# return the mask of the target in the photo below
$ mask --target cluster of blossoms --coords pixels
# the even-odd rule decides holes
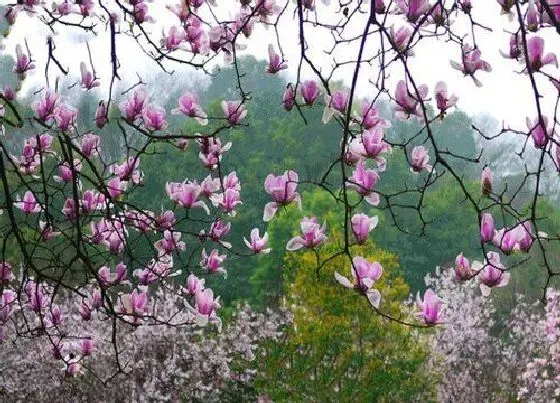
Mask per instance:
[[[215,336],[198,328],[164,324],[131,328],[125,324],[118,324],[116,335],[121,352],[120,363],[127,366],[124,373],[119,373],[111,336],[111,321],[101,312],[95,312],[101,320],[73,321],[65,320],[57,326],[71,335],[88,334],[88,339],[56,339],[53,347],[47,336],[16,339],[14,334],[7,335],[7,340],[0,345],[3,396],[14,401],[33,400],[96,400],[173,401],[180,397],[214,402],[230,395],[249,393],[254,373],[251,362],[255,359],[260,341],[276,340],[291,321],[291,314],[283,310],[261,314],[253,312],[249,306],[243,305],[238,307],[222,333]],[[178,296],[168,291],[160,291],[153,297],[157,299],[161,317],[174,317],[174,324],[187,319],[181,314],[177,317]],[[63,299],[55,312],[66,318],[83,314],[71,299]],[[0,304],[0,322],[8,308],[9,297],[6,293]],[[14,326],[23,326],[21,314],[13,317]],[[93,371],[98,377],[76,376],[84,371]],[[114,380],[105,385],[106,378]],[[36,382],[46,378],[49,382]],[[56,321],[56,313],[51,316]]]

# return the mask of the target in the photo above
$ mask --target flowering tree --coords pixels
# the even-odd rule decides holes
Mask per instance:
[[[262,44],[268,53],[268,75],[291,69],[295,77],[277,106],[300,116],[302,125],[309,120],[309,108],[323,106],[322,123],[335,122],[339,130],[336,157],[321,169],[318,179],[308,178],[287,166],[262,178],[268,200],[261,219],[265,223],[275,219],[286,206],[305,204],[301,188],[319,188],[344,208],[342,237],[335,251],[320,252],[330,235],[319,216],[302,219],[300,235],[285,242],[288,250],[306,249],[316,251],[315,271],[319,274],[326,263],[340,257],[347,262],[335,275],[342,292],[354,292],[368,301],[373,313],[408,326],[434,326],[444,322],[442,301],[431,288],[417,300],[418,318],[395,317],[383,305],[383,294],[374,286],[383,274],[380,265],[352,252],[351,245],[367,243],[370,232],[378,230],[374,209],[387,210],[399,231],[408,232],[401,213],[413,210],[423,233],[429,223],[424,214],[427,189],[447,177],[458,186],[480,231],[480,256],[460,256],[455,270],[458,280],[477,282],[486,296],[495,287],[505,287],[517,268],[533,255],[548,281],[559,274],[552,265],[548,246],[560,239],[560,234],[543,232],[542,186],[548,172],[560,169],[558,114],[560,83],[555,75],[556,56],[550,49],[560,31],[560,3],[556,0],[498,0],[487,16],[468,0],[380,0],[341,2],[246,0],[227,7],[213,1],[191,0],[176,4],[135,0],[64,0],[50,5],[38,0],[21,0],[4,8],[6,51],[15,56],[16,86],[3,88],[0,98],[0,123],[7,137],[26,137],[19,151],[10,150],[6,141],[0,141],[1,207],[3,211],[0,337],[43,337],[56,349],[61,340],[87,341],[93,337],[87,326],[66,327],[68,321],[109,323],[105,336],[117,361],[115,375],[124,371],[118,326],[198,327],[211,323],[220,328],[219,301],[202,276],[226,276],[228,255],[250,256],[269,252],[265,224],[257,223],[245,240],[225,240],[244,201],[241,196],[243,178],[223,170],[223,160],[234,145],[227,137],[246,123],[253,94],[246,90],[238,55]],[[494,134],[473,126],[481,140],[499,142],[504,135],[515,135],[521,147],[517,155],[524,169],[524,179],[517,186],[496,188],[491,167],[483,165],[484,149],[475,157],[463,155],[436,139],[437,124],[461,101],[454,91],[461,78],[474,88],[491,79],[492,66],[481,36],[501,39],[503,34],[490,28],[497,22],[504,23],[509,37],[503,62],[531,87],[531,101],[525,128],[507,124]],[[201,102],[199,95],[186,87],[172,110],[163,109],[156,82],[138,80],[119,93],[117,85],[140,66],[136,60],[153,63],[169,74],[184,68],[208,73],[217,63],[233,64],[236,74],[236,92],[223,95],[218,112]],[[167,150],[182,151],[194,142],[200,163],[209,173],[195,178],[191,172],[175,172],[160,191],[169,198],[160,213],[135,202],[151,172],[143,172],[142,164]],[[456,82],[434,82],[434,93],[422,83],[416,58],[434,44],[446,44],[441,61],[456,71]],[[392,151],[403,153],[415,181],[391,193],[379,191]],[[98,95],[98,107],[81,128],[71,95],[83,91]],[[380,102],[390,102],[396,118],[417,124],[397,140],[384,136],[391,116],[381,116]],[[83,56],[75,68],[61,49],[61,32],[80,37]],[[68,376],[79,375],[89,356],[84,353],[59,355]],[[474,191],[466,184],[457,160],[480,172],[481,186]],[[122,150],[115,159],[97,133],[109,127]],[[180,297],[174,311],[161,309],[160,287]],[[44,27],[43,41],[26,41],[25,25]],[[183,119],[190,131],[170,130],[171,114]],[[20,103],[24,86],[32,90],[34,99],[29,106]],[[78,316],[64,310],[62,300],[73,299]],[[173,281],[180,274],[188,276],[184,285]],[[37,70],[44,69],[44,80],[38,77]]]

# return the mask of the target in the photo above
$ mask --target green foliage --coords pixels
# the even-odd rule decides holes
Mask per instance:
[[[388,321],[373,313],[366,299],[358,294],[342,287],[334,280],[334,271],[349,276],[349,262],[343,255],[334,258],[321,268],[319,278],[316,274],[316,256],[311,252],[289,254],[284,259],[284,274],[286,293],[286,304],[292,307],[294,318],[293,327],[289,328],[281,342],[267,344],[258,365],[257,390],[276,401],[373,401],[432,401],[434,397],[434,379],[424,371],[423,365],[427,352],[427,347],[422,341],[422,336],[416,330]],[[397,260],[395,255],[372,246],[353,247],[353,254],[379,261],[385,270],[382,279],[376,285],[382,294],[381,311],[396,316],[402,314],[401,301],[408,296],[409,289],[403,279],[392,274],[397,266]],[[326,246],[319,252],[325,258],[339,250],[334,246]],[[340,231],[332,230],[330,234],[332,245],[340,241]]]

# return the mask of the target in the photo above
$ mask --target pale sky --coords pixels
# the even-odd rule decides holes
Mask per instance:
[[[488,33],[479,28],[476,32],[477,42],[482,51],[482,59],[489,61],[494,69],[491,73],[477,71],[477,76],[484,86],[477,89],[472,80],[450,66],[449,60],[460,61],[460,51],[457,44],[433,39],[423,39],[409,63],[418,83],[427,83],[432,97],[436,81],[447,81],[450,92],[459,95],[458,107],[471,115],[490,114],[516,128],[525,129],[525,116],[536,117],[536,109],[529,81],[525,75],[517,73],[523,68],[518,62],[504,59],[499,53],[500,49],[507,52],[509,45],[509,35],[506,31],[513,31],[514,24],[509,22],[507,16],[500,16],[498,2],[491,0],[473,0],[473,18],[478,22],[493,29],[494,33]],[[106,96],[110,72],[108,36],[100,26],[97,37],[87,36],[78,30],[58,25],[55,40],[57,45],[56,56],[71,69],[74,79],[79,81],[79,63],[87,60],[86,36],[94,53],[94,63],[103,86],[96,90],[101,98]],[[15,56],[15,45],[26,37],[37,65],[27,81],[24,89],[33,89],[44,86],[44,64],[47,51],[44,37],[50,31],[38,21],[22,14],[18,19],[10,35],[4,42],[5,51]],[[125,81],[136,82],[136,72],[145,77],[159,67],[148,59],[131,39],[120,35],[117,47],[122,65],[121,74]],[[297,28],[291,13],[285,13],[279,25],[280,38],[289,69],[281,73],[290,81],[294,81],[299,55]],[[324,69],[329,69],[333,62],[333,57],[324,55],[324,50],[331,47],[332,39],[325,30],[306,25],[306,37],[310,47],[309,53],[315,62]],[[172,4],[177,1],[159,1],[149,5],[152,15],[160,22],[144,25],[158,42],[162,35],[162,29],[166,31],[171,25],[178,25],[178,19],[164,8],[164,4]],[[277,44],[273,30],[259,27],[248,40],[242,40],[249,46],[238,54],[252,54],[261,59],[267,58],[267,48],[269,43]],[[358,96],[363,97],[376,94],[375,88],[367,81],[376,77],[377,69],[374,61],[374,65],[363,69],[359,77]],[[538,81],[540,91],[545,96],[543,102],[545,115],[553,115],[556,89],[542,76]],[[560,56],[560,42],[554,32],[540,30],[537,34],[545,38],[545,52],[553,51]],[[337,61],[355,59],[357,46],[345,46],[333,55]],[[402,67],[397,62],[389,72],[388,87],[394,89],[396,82],[404,77]],[[317,11],[320,19],[335,22],[340,18],[318,0]],[[354,66],[348,66],[332,78],[342,80],[349,86]],[[455,30],[464,34],[470,32],[470,26],[465,24],[466,20],[462,17],[456,20]],[[348,36],[356,35],[364,29],[365,17],[350,27]],[[406,24],[402,16],[390,16],[388,25],[398,27]],[[232,19],[237,9],[237,5],[229,10],[225,6],[219,10],[225,19]],[[560,78],[560,72],[553,66],[548,66],[544,70]],[[376,49],[378,36],[372,36],[370,50]],[[303,69],[303,79],[312,78],[312,73],[307,69]],[[58,71],[53,66],[51,81]],[[169,66],[173,68],[186,69],[186,67]],[[158,89],[147,87],[152,93]]]

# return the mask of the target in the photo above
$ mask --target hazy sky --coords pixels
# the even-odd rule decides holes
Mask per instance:
[[[500,121],[505,121],[514,127],[524,128],[525,116],[535,117],[536,109],[529,81],[525,75],[519,73],[522,68],[518,62],[501,58],[500,49],[507,52],[509,44],[509,34],[514,28],[506,16],[499,16],[499,5],[493,0],[473,0],[473,18],[484,25],[491,27],[494,32],[488,33],[479,28],[476,32],[477,42],[482,51],[483,58],[492,64],[493,73],[478,72],[477,76],[484,85],[478,89],[471,79],[452,69],[449,63],[451,59],[459,61],[461,55],[457,44],[431,39],[424,40],[409,63],[419,83],[428,83],[431,97],[436,82],[442,80],[448,83],[449,90],[459,96],[458,106],[470,114],[490,114]],[[55,38],[57,45],[56,55],[70,68],[75,79],[79,80],[79,63],[87,60],[86,39],[93,50],[95,67],[103,83],[107,84],[110,74],[108,35],[100,28],[97,37],[86,36],[78,30],[59,26]],[[15,55],[15,43],[22,43],[25,36],[38,65],[28,80],[25,89],[44,86],[44,63],[47,51],[44,36],[50,31],[35,19],[22,15],[13,28],[12,33],[4,43],[6,47],[4,51]],[[117,46],[122,64],[121,75],[131,82],[136,80],[136,73],[146,76],[157,69],[157,65],[146,58],[133,41],[121,34]],[[279,26],[280,38],[289,69],[283,73],[291,81],[295,80],[296,69],[299,58],[299,49],[296,25],[291,13],[283,16]],[[333,62],[333,56],[326,56],[324,51],[331,47],[332,39],[325,29],[315,29],[306,25],[306,37],[310,46],[309,53],[321,68],[328,71]],[[249,41],[243,41],[249,46],[239,54],[252,54],[259,58],[266,58],[268,43],[276,43],[273,29],[258,28]],[[162,5],[176,3],[167,1],[149,4],[151,12],[158,20],[166,23],[144,24],[158,41],[162,31],[179,21]],[[365,66],[359,77],[358,96],[362,97],[375,94],[375,88],[368,82],[376,78],[377,68],[375,61],[372,66]],[[540,78],[539,88],[544,96],[545,115],[553,114],[556,89],[546,79]],[[560,42],[554,32],[537,33],[546,39],[545,52],[554,51],[560,55]],[[346,46],[335,53],[334,58],[339,61],[356,59],[356,46]],[[404,77],[402,67],[396,62],[389,72],[388,87],[393,89],[397,81]],[[318,18],[334,22],[340,18],[319,1],[317,5]],[[363,30],[366,16],[348,28],[347,37],[358,34]],[[464,34],[471,31],[463,17],[456,20],[456,31]],[[353,65],[333,77],[350,83]],[[225,18],[233,17],[238,6],[230,10],[222,6],[220,11]],[[405,24],[403,17],[390,17],[390,25],[397,27]],[[371,36],[369,51],[373,52],[379,44],[376,36]],[[544,69],[556,77],[560,77],[558,70],[553,66],[548,66]],[[97,90],[100,97],[106,96],[106,85]],[[303,69],[303,78],[313,77],[308,69]],[[58,72],[53,66],[52,71],[53,77]]]

